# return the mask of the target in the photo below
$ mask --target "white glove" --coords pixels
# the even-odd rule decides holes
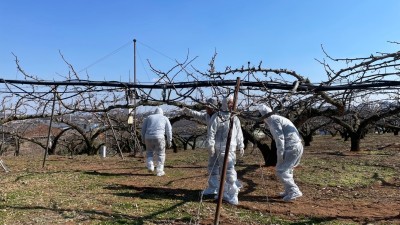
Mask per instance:
[[[212,146],[208,149],[210,157],[213,157],[215,153],[215,149],[214,146]]]
[[[239,151],[240,158],[241,157],[243,157],[244,153],[244,148],[240,148]]]

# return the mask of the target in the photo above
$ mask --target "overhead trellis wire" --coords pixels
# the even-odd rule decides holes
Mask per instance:
[[[107,81],[76,80],[64,81],[47,81],[25,80],[18,80],[0,79],[0,83],[19,85],[20,84],[43,86],[55,85],[58,86],[87,86],[110,87],[135,88],[150,89],[173,89],[194,88],[216,86],[235,86],[235,80],[208,80],[204,81],[182,82],[166,83],[144,84],[136,84],[129,82]],[[297,92],[310,92],[329,91],[350,90],[374,88],[399,89],[400,85],[400,81],[384,80],[378,81],[357,83],[338,85],[331,85],[327,86],[323,83],[317,84],[305,83],[301,83],[298,85]],[[253,87],[283,90],[293,90],[293,84],[289,83],[282,83],[271,81],[241,81],[241,87]]]

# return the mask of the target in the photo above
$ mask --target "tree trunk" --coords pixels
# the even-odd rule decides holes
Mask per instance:
[[[361,135],[357,133],[353,133],[350,135],[351,141],[351,150],[349,151],[360,151],[360,145]]]
[[[174,139],[172,139],[172,144],[173,152],[176,153],[178,152],[178,146],[176,144]]]
[[[313,139],[313,135],[311,134],[304,136],[303,139],[305,143],[305,146],[310,146],[310,142],[311,143]]]
[[[265,166],[275,166],[276,164],[277,158],[276,147],[274,142],[271,143],[274,143],[270,145],[273,146],[270,148],[267,144],[263,143],[255,138],[250,131],[247,130],[242,127],[243,137],[244,137],[244,141],[249,141],[255,144],[262,154],[265,162]]]
[[[275,166],[277,161],[277,159],[276,146],[274,142],[271,143],[272,148],[270,148],[267,144],[259,142],[256,142],[256,144],[258,148],[262,154],[264,159],[265,164],[263,165],[268,166]]]
[[[19,138],[15,138],[15,143],[16,145],[15,154],[13,155],[18,156],[19,156],[20,152],[20,142]]]
[[[93,156],[91,155],[96,155],[97,154],[99,149],[92,146],[90,146],[87,151],[88,153],[88,155]]]
[[[192,148],[192,150],[195,150],[196,146],[197,138],[194,138]]]

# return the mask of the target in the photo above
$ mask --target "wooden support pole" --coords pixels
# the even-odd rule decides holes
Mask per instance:
[[[230,119],[229,130],[227,139],[223,166],[220,178],[220,186],[218,194],[218,201],[215,216],[214,225],[218,225],[219,223],[220,210],[222,203],[224,187],[225,180],[227,167],[227,163],[230,149],[230,145],[232,132],[234,116],[234,113],[236,110],[237,99],[240,85],[240,79],[238,76],[236,83],[235,91],[234,93],[234,97],[233,108],[230,115]]]

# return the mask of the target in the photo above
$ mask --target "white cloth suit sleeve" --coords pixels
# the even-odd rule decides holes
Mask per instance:
[[[243,133],[241,128],[241,124],[239,118],[235,116],[234,123],[236,130],[237,134],[236,135],[236,140],[237,148],[239,149],[239,153],[241,157],[244,155],[244,142]]]
[[[207,125],[209,124],[207,124],[209,121],[209,117],[207,113],[205,112],[198,112],[194,110],[192,110],[188,108],[184,108],[184,113],[189,116],[191,116],[203,123]]]
[[[146,118],[143,123],[142,125],[141,132],[141,138],[143,143],[145,143],[145,136],[147,128],[147,120],[148,122],[147,118]]]
[[[167,146],[168,144],[170,148],[172,141],[172,127],[168,118],[166,116],[165,118],[166,121],[165,126],[165,130],[167,138]]]
[[[267,122],[270,129],[270,131],[275,141],[277,149],[277,160],[278,162],[282,162],[283,161],[283,157],[285,145],[285,139],[282,127],[282,125],[279,120],[272,117],[271,117],[267,119]]]
[[[208,127],[207,136],[207,145],[208,149],[212,149],[211,148],[215,149],[215,137],[218,125],[218,121],[217,114],[214,114],[211,119],[210,124]]]

